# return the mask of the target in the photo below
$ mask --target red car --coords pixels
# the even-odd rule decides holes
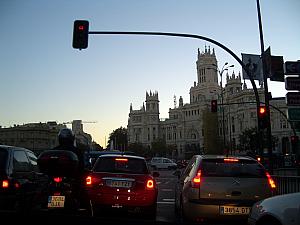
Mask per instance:
[[[94,213],[100,213],[104,209],[111,208],[124,209],[128,211],[139,212],[145,213],[147,215],[151,218],[155,218],[156,214],[158,189],[154,177],[160,176],[158,172],[154,172],[152,176],[145,161],[144,157],[116,154],[106,155],[99,156],[90,173],[86,178],[86,190],[93,207]]]

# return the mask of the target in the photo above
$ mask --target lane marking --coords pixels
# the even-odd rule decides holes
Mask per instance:
[[[171,189],[161,189],[161,191],[168,192],[173,192],[175,190]]]
[[[171,202],[175,202],[175,199],[161,199],[164,201]]]
[[[165,204],[174,205],[176,203],[174,202],[157,202],[157,204]]]

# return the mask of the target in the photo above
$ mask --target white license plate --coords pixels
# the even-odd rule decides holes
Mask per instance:
[[[250,212],[250,207],[244,207],[228,206],[220,206],[220,214],[223,215],[248,215]]]
[[[65,196],[48,196],[48,208],[63,208],[64,206],[65,200]]]
[[[110,180],[109,180],[106,182],[108,186],[112,187],[123,188],[130,188],[132,186],[132,182],[128,181],[111,180]]]

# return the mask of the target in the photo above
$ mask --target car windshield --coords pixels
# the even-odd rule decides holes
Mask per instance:
[[[262,166],[254,161],[248,161],[250,160],[245,161],[233,162],[224,162],[224,160],[206,159],[207,160],[203,160],[201,168],[201,175],[205,177],[243,177],[247,178],[256,177],[266,177],[264,169]]]
[[[147,174],[148,170],[145,161],[141,159],[129,158],[125,158],[105,157],[100,157],[96,162],[93,171],[98,172],[120,173],[139,174]]]
[[[1,171],[5,170],[6,165],[7,161],[7,155],[8,155],[6,150],[0,149],[0,169]]]

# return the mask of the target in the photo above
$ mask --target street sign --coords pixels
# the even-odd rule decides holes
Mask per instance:
[[[284,61],[282,56],[271,56],[271,69],[270,80],[273,81],[277,81],[284,82],[284,71],[283,64],[284,66]]]
[[[285,74],[292,75],[300,75],[300,61],[289,61],[285,62]]]
[[[300,108],[288,108],[288,119],[291,121],[300,121]]]
[[[300,77],[286,77],[285,82],[285,89],[288,90],[300,90]]]
[[[300,92],[288,92],[286,95],[286,102],[287,106],[300,106]]]

